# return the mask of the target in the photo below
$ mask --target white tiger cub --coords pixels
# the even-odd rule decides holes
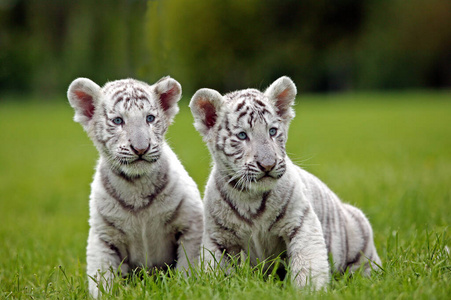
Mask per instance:
[[[199,89],[192,98],[190,106],[195,119],[194,125],[206,142],[213,158],[213,165],[204,196],[205,218],[202,258],[206,265],[224,262],[223,251],[229,254],[248,253],[251,263],[275,257],[282,253],[289,260],[292,279],[300,287],[308,285],[316,289],[326,288],[330,275],[328,254],[332,255],[334,264],[333,269],[343,271],[349,268],[353,270],[362,265],[366,272],[370,272],[369,260],[381,264],[373,242],[372,228],[362,212],[353,206],[341,203],[337,196],[320,180],[292,163],[285,151],[289,121],[295,116],[292,107],[296,94],[296,87],[289,77],[280,77],[263,93],[254,89],[249,89],[233,92],[223,96],[213,89]]]
[[[92,296],[97,297],[99,292],[96,282],[103,285],[107,291],[112,278],[119,267],[122,275],[137,267],[152,268],[162,268],[173,265],[178,269],[183,271],[189,269],[189,263],[197,265],[203,229],[203,204],[197,187],[165,140],[164,135],[178,110],[177,103],[181,96],[181,85],[171,77],[164,77],[153,85],[131,79],[109,82],[102,88],[89,79],[79,78],[72,82],[67,93],[69,101],[75,112],[74,120],[80,123],[98,150],[100,155],[91,189],[90,202],[90,227],[87,250],[87,271],[89,278],[89,290]]]

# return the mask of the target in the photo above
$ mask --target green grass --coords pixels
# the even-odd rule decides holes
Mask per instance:
[[[448,226],[451,222],[451,92],[352,94],[302,97],[296,106],[297,115],[291,124],[287,149],[293,160],[328,184],[344,201],[357,205],[367,214],[374,228],[376,245],[385,269],[368,278],[344,275],[335,277],[327,291],[313,294],[295,289],[291,284],[263,274],[261,266],[254,268],[247,266],[238,267],[234,275],[200,273],[190,278],[184,278],[178,273],[132,276],[127,279],[118,279],[109,298],[132,299],[143,298],[168,299],[274,299],[314,298],[341,299],[347,298],[374,299],[447,299],[451,293],[451,258],[444,245],[451,246]],[[40,299],[55,298],[78,299],[87,297],[85,250],[88,231],[88,199],[97,153],[80,126],[72,121],[73,112],[64,97],[51,101],[2,99],[0,106],[0,264],[0,299]],[[209,171],[210,161],[208,151],[192,125],[192,118],[185,98],[181,110],[168,134],[168,140],[202,191]]]

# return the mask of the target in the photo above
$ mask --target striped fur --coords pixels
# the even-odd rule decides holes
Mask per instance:
[[[195,119],[194,125],[205,139],[213,159],[213,166],[207,185],[204,199],[205,219],[203,246],[207,251],[201,253],[207,264],[220,261],[224,251],[229,254],[248,253],[251,262],[275,257],[283,253],[287,255],[293,280],[300,287],[308,285],[317,290],[326,287],[330,276],[328,254],[333,258],[333,270],[343,271],[349,268],[353,270],[362,265],[366,272],[370,271],[369,260],[381,264],[373,242],[371,225],[361,211],[354,207],[344,203],[320,180],[292,163],[285,151],[289,121],[295,116],[292,107],[296,94],[296,87],[288,77],[282,77],[273,83],[264,93],[253,89],[248,89],[230,93],[223,96],[214,90],[202,89],[196,92],[191,101],[190,106]]]
[[[188,270],[189,262],[195,263],[198,258],[203,228],[203,206],[198,189],[164,139],[164,134],[178,110],[177,102],[181,95],[181,88],[178,82],[167,76],[152,86],[132,79],[121,80],[110,82],[101,88],[89,79],[81,78],[75,80],[69,87],[68,98],[75,111],[75,120],[81,124],[99,151],[100,157],[91,187],[90,204],[90,227],[87,250],[87,272],[90,278],[89,289],[92,296],[98,297],[98,288],[95,281],[102,282],[107,291],[117,269],[123,276],[136,267],[153,268],[164,268],[175,265],[178,270]]]

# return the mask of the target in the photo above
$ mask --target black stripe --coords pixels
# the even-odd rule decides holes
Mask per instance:
[[[229,153],[225,151],[225,148],[223,148],[222,151],[227,157],[235,157],[237,155],[241,154],[241,151],[238,149],[234,152]]]
[[[345,268],[343,269],[345,270],[358,262],[359,262],[359,261],[361,257],[362,252],[360,250],[355,257],[350,261],[348,261]]]
[[[239,95],[243,98],[253,98],[257,97],[261,94],[263,94],[259,91],[254,89],[249,89],[249,91],[248,89],[244,95]]]
[[[120,97],[115,101],[114,106],[115,108],[116,106],[116,105],[123,101],[123,97],[122,96]]]
[[[218,134],[217,136],[216,134],[215,145],[216,150],[221,151],[223,150],[224,146],[224,138],[223,141],[222,146],[220,146],[220,138],[222,137]],[[219,125],[221,128],[222,130],[222,125],[223,124]],[[220,132],[218,129],[218,133]]]
[[[265,107],[267,106],[261,101],[257,99],[255,99],[254,102],[260,106]]]
[[[226,116],[225,119],[225,125],[224,123],[225,129],[229,132],[227,133],[232,134],[232,132],[229,126],[230,126],[230,124],[228,116]]]
[[[325,225],[325,220],[327,212],[325,209],[325,199],[321,197],[321,193],[320,192],[319,187],[316,187],[312,186],[312,190],[316,191],[315,195],[318,202],[319,200],[321,204],[321,215],[322,213],[321,223],[324,228]]]
[[[125,234],[124,230],[116,225],[113,221],[109,219],[104,215],[103,215],[98,207],[97,206],[97,210],[102,219],[103,222],[108,226],[118,231],[122,234],[125,235]]]
[[[142,177],[140,176],[142,175],[138,175],[130,176],[122,171],[121,170],[113,169],[112,168],[113,173],[124,180],[130,183],[132,183],[136,180]]]
[[[121,262],[123,260],[123,256],[122,258],[120,251],[118,247],[112,243],[106,240],[101,237],[99,237],[99,240],[104,243],[107,247],[115,253]]]
[[[248,123],[251,128],[253,128],[254,115],[254,111],[251,111],[251,113],[249,115]]]
[[[321,223],[323,229],[323,233],[328,253],[332,252],[331,251],[331,232],[330,227],[331,229],[330,220],[330,200],[327,196],[323,194],[323,189],[322,191],[321,187],[317,186],[316,188],[317,192],[317,195],[321,201],[322,205],[323,219]]]
[[[332,199],[325,195],[325,199],[328,199],[327,203],[331,204],[328,210],[328,214],[327,235],[327,239],[325,239],[326,243],[326,246],[329,253],[331,252],[332,244],[332,240],[335,236],[332,235],[332,231],[331,228],[333,227],[335,220],[336,203]]]
[[[342,245],[344,253],[343,257],[345,262],[348,260],[349,250],[349,241],[345,223],[346,221],[343,211],[343,207],[339,207],[339,211],[340,225],[342,233]]]
[[[241,112],[238,117],[236,121],[238,123],[240,119],[246,115],[247,113],[247,111],[243,111],[245,112]]]
[[[120,89],[115,91],[113,95],[112,94],[111,99],[114,99],[120,95],[118,94],[120,94],[124,93],[126,88],[124,87],[123,87]],[[121,94],[121,101],[123,97],[122,96]],[[115,102],[115,103],[116,104],[118,101]],[[117,88],[120,86],[116,87]]]
[[[179,215],[181,207],[185,199],[186,198],[182,198],[177,206],[171,214],[165,221],[165,224],[166,226],[172,223]]]
[[[268,121],[269,120],[265,119],[265,114],[269,114],[271,115],[270,111],[265,108],[258,110],[258,114],[264,122],[268,123]]]
[[[360,216],[356,216],[352,210],[353,209],[349,209],[346,211],[348,211],[353,219],[356,220],[359,225],[359,229],[362,234],[363,238],[363,242],[362,249],[358,251],[355,257],[347,263],[347,267],[349,267],[354,264],[358,262],[360,260],[361,256],[366,250],[368,243],[369,237],[365,229],[365,224],[362,224],[362,219]]]
[[[266,208],[266,203],[271,191],[268,191],[263,193],[260,207],[257,210],[255,214],[251,214],[251,217],[254,218],[259,218],[264,212]]]
[[[222,200],[228,204],[228,205],[234,213],[241,221],[245,222],[250,225],[252,225],[253,221],[244,216],[240,214],[240,213],[236,207],[231,201],[228,196],[227,196],[219,185],[218,181],[216,179],[216,188],[218,191]]]
[[[222,230],[227,232],[233,235],[238,238],[237,232],[233,229],[227,226],[223,223],[221,222],[222,220],[218,218],[217,217],[215,213],[213,211],[211,207],[209,209],[209,213],[213,220],[213,221],[215,224],[217,226]]]
[[[288,206],[290,204],[293,194],[295,186],[294,184],[293,184],[291,189],[286,194],[290,193],[289,194],[287,198],[284,197],[287,195],[285,195],[281,198],[285,198],[285,203],[279,213],[271,224],[268,229],[268,231],[271,231],[272,227],[284,217]]]
[[[107,175],[103,169],[101,169],[101,179],[103,186],[110,197],[111,197],[117,201],[123,209],[132,212],[134,211],[135,207],[132,205],[127,204],[124,200],[120,197],[119,196],[109,180],[108,176]]]
[[[304,209],[303,214],[299,225],[294,228],[289,235],[290,242],[293,239],[302,227],[306,216],[310,211],[310,206],[308,206]]]
[[[119,203],[122,208],[130,212],[137,212],[144,209],[148,208],[152,204],[154,199],[165,189],[168,183],[168,175],[166,172],[163,176],[157,177],[161,180],[155,185],[155,192],[145,197],[148,201],[144,205],[136,206],[126,203],[126,201],[119,196],[116,190],[111,183],[108,177],[106,167],[104,167],[100,170],[101,176],[101,180],[104,187],[108,194]]]
[[[219,151],[223,151],[224,147],[219,145],[218,141],[217,143],[216,141],[215,146],[216,150]]]
[[[160,181],[155,187],[154,193],[151,194],[146,197],[149,201],[150,202],[146,205],[149,206],[156,197],[165,189],[169,181],[168,174],[167,172],[161,177],[157,177],[161,180]]]
[[[227,181],[229,186],[234,189],[239,191],[243,190],[244,187],[240,184],[239,186],[238,181],[237,179],[233,179],[233,181],[229,176],[229,180]]]
[[[243,101],[239,104],[238,105],[236,109],[235,112],[237,112],[245,105],[245,101]]]
[[[217,249],[218,250],[222,253],[228,253],[227,248],[223,245],[220,243],[215,239],[211,237],[210,238],[210,239]]]
[[[234,162],[235,163],[237,163],[239,159],[242,159],[244,155],[244,152],[240,152],[236,157],[235,155]]]
[[[331,250],[330,243],[330,227],[329,216],[328,212],[325,213],[326,217],[326,221],[323,227],[323,233],[326,244],[327,250],[330,254]]]
[[[137,87],[134,87],[134,89],[136,92],[140,92],[142,95],[140,96],[145,96],[143,95],[147,96],[148,95],[147,92],[140,87],[139,86],[135,86]]]

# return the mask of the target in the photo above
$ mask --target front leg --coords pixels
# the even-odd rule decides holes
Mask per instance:
[[[224,232],[217,231],[213,233],[208,233],[207,230],[204,234],[202,246],[201,251],[201,265],[205,271],[211,271],[219,269],[223,271],[227,274],[230,274],[231,270],[230,260],[231,256],[235,258],[238,254],[242,260],[246,260],[246,255],[245,255],[241,246],[239,246],[237,241],[233,239]],[[223,233],[224,235],[220,234]]]
[[[122,261],[120,251],[117,245],[110,242],[105,238],[103,238],[91,228],[89,233],[87,251],[87,273],[89,277],[89,292],[93,298],[97,298],[99,294],[99,286],[100,284],[105,291],[111,290],[113,279],[120,265],[120,272],[124,275],[129,272],[129,268],[128,264]]]
[[[287,253],[290,261],[290,265],[292,280],[298,287],[304,287],[309,286],[316,290],[325,289],[329,281],[330,271],[327,254],[327,250],[320,223],[316,215],[310,206],[304,208],[304,213],[301,220],[290,226],[285,239],[287,246]]]
[[[179,232],[180,236],[178,240],[177,256],[177,260],[176,269],[183,272],[189,272],[190,268],[197,266],[199,258],[200,246],[202,240],[203,224],[203,214],[201,210],[197,210],[190,213],[189,219],[184,227],[184,229]]]
[[[202,243],[200,259],[205,270],[213,270],[219,267],[226,267],[226,250],[224,246],[220,244],[217,240],[213,238],[206,232]]]

